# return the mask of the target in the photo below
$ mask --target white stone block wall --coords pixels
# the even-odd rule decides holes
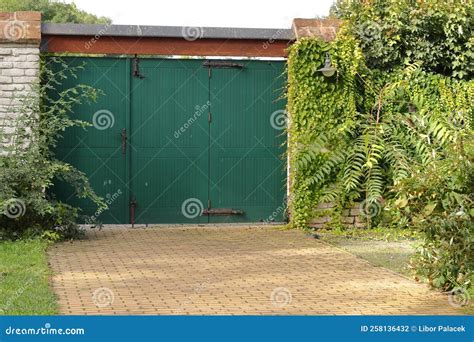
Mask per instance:
[[[40,23],[41,17],[38,12],[16,12],[12,13],[0,13],[0,155],[5,155],[10,151],[18,127],[21,123],[19,120],[20,113],[26,113],[24,108],[25,98],[33,99],[37,95],[37,85],[39,80],[40,60],[40,55],[39,44],[41,35],[40,30]]]

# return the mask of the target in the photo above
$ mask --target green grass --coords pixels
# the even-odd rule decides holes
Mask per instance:
[[[471,286],[471,287],[468,292],[470,300],[470,305],[464,309],[466,314],[474,315],[474,286]]]
[[[317,233],[322,240],[348,251],[349,252],[369,261],[376,266],[384,267],[406,276],[410,276],[410,271],[408,268],[408,261],[415,251],[415,246],[418,241],[417,237],[414,233],[407,230],[385,229],[345,229],[343,230],[318,230]]]
[[[319,230],[316,232],[321,240],[343,249],[368,261],[374,265],[384,267],[408,277],[412,276],[411,271],[408,267],[409,260],[415,252],[416,246],[419,241],[419,236],[415,233],[405,230],[375,228],[377,229],[354,229],[329,229]],[[471,287],[468,292],[469,304],[460,310],[465,314],[474,314],[474,287]]]
[[[322,229],[317,231],[317,233],[325,234],[329,234],[333,236],[337,236],[347,238],[353,238],[363,240],[395,241],[406,240],[406,241],[410,240],[414,241],[419,240],[420,236],[418,232],[406,229],[375,227],[377,228],[365,229],[359,228],[327,229]]]
[[[0,242],[0,315],[52,315],[57,314],[57,304],[56,299],[49,285],[49,281],[50,271],[47,264],[46,255],[46,249],[49,243],[42,240],[36,239],[35,240],[7,241]]]

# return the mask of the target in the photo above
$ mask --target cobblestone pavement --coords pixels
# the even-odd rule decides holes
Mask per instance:
[[[353,255],[314,239],[300,231],[279,229],[274,227],[222,226],[164,226],[152,228],[107,227],[101,230],[88,230],[86,240],[55,244],[49,251],[49,261],[53,270],[52,285],[58,297],[62,314],[95,314],[248,315],[263,314],[280,315],[347,315],[462,314],[459,310],[450,306],[446,296],[384,268],[376,267]]]

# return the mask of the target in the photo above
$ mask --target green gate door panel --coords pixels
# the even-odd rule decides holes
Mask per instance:
[[[284,100],[278,100],[283,94],[285,80],[282,74],[284,70],[284,62],[246,61],[244,68],[213,68],[210,83],[212,121],[210,127],[211,136],[210,149],[210,197],[212,208],[230,208],[243,211],[245,215],[219,216],[210,216],[210,222],[249,222],[270,221],[283,222],[283,214],[286,171],[282,156],[284,152],[285,137],[282,122],[285,105]]]
[[[203,67],[203,60],[140,59],[139,72],[144,78],[132,77],[132,59],[102,58],[63,58],[71,66],[84,65],[84,70],[78,72],[77,79],[67,79],[64,88],[79,84],[87,84],[102,90],[106,94],[99,97],[97,103],[78,105],[74,110],[74,117],[96,124],[86,129],[72,128],[67,130],[56,151],[59,158],[74,165],[87,175],[95,191],[107,200],[110,209],[99,216],[92,202],[76,199],[71,188],[62,184],[55,187],[55,195],[71,204],[82,208],[85,214],[104,223],[130,223],[129,200],[136,200],[135,223],[189,223],[283,221],[286,170],[282,158],[285,140],[281,119],[285,103],[280,99],[284,87],[283,62],[246,61],[244,69],[212,68]],[[229,208],[244,211],[243,216],[204,216],[199,214],[210,205],[210,209]],[[122,128],[127,132],[126,154],[122,154],[121,137]],[[209,124],[208,112],[213,114]]]
[[[103,91],[105,95],[99,96],[96,103],[76,105],[72,117],[95,124],[84,129],[76,127],[70,128],[65,131],[56,151],[58,158],[73,165],[87,175],[94,190],[108,202],[109,209],[101,214],[96,212],[97,208],[91,201],[78,199],[70,186],[63,184],[57,184],[53,191],[58,198],[82,209],[82,213],[103,223],[124,223],[128,221],[128,192],[126,158],[122,153],[120,131],[127,126],[127,120],[129,107],[127,94],[128,90],[129,62],[124,59],[100,58],[69,58],[62,58],[70,67],[83,65],[83,69],[77,71],[77,79],[70,77],[63,81],[62,88],[66,89],[79,84],[89,85]]]
[[[131,127],[132,133],[129,140],[131,145],[131,184],[136,202],[136,223],[208,223],[208,218],[199,214],[207,205],[208,197],[209,129],[208,116],[209,82],[207,70],[201,66],[202,61],[194,60],[174,60],[140,59],[139,71],[145,78],[132,77],[131,88]]]

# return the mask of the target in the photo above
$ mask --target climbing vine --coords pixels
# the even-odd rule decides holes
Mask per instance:
[[[346,144],[345,139],[341,139],[344,133],[353,129],[356,119],[358,96],[355,82],[357,73],[361,67],[362,55],[354,39],[338,40],[332,44],[315,39],[301,39],[290,48],[288,68],[288,111],[291,115],[288,128],[289,132],[289,151],[292,176],[290,182],[292,197],[290,207],[292,222],[298,227],[304,227],[312,215],[312,211],[322,190],[321,184],[327,179],[336,176],[337,170],[333,167],[342,157],[341,150],[326,149],[325,146],[333,146],[342,142]],[[333,79],[327,79],[317,70],[323,66],[326,53],[329,53],[338,69],[337,77]],[[326,173],[318,178],[317,171],[324,169]],[[327,133],[340,131],[340,135]]]
[[[385,74],[376,70],[372,71],[366,67],[361,49],[356,38],[343,27],[334,43],[325,43],[313,38],[302,39],[291,47],[289,57],[288,111],[291,117],[289,127],[289,148],[291,171],[291,183],[293,197],[291,203],[292,223],[298,227],[305,227],[312,215],[312,209],[320,202],[335,202],[337,210],[354,201],[364,201],[369,219],[376,218],[387,200],[395,196],[388,190],[410,174],[410,167],[416,163],[427,165],[448,144],[455,141],[460,132],[469,129],[468,125],[457,127],[460,122],[469,123],[472,114],[473,82],[460,81],[422,71],[419,64],[410,64],[393,72]],[[329,53],[337,70],[337,76],[328,79],[316,70],[323,66],[325,53]]]
[[[459,241],[464,251],[473,249],[472,234],[473,205],[472,182],[472,126],[474,95],[474,80],[462,80],[424,70],[422,62],[406,63],[390,70],[369,69],[359,39],[354,35],[350,24],[345,23],[334,42],[326,43],[314,38],[301,39],[290,48],[288,62],[288,88],[290,184],[292,196],[290,202],[291,224],[303,229],[316,214],[314,210],[319,204],[330,202],[337,204],[330,211],[333,218],[332,224],[339,224],[343,208],[356,202],[360,202],[368,224],[393,224],[420,228],[429,238],[425,246],[423,262],[426,267],[427,252],[434,261],[442,253],[457,261],[448,265],[447,261],[425,273],[435,286],[447,288],[468,284],[472,273],[468,253],[455,253],[453,248],[446,249],[443,244],[432,245],[432,241]],[[319,71],[328,52],[338,73],[332,77],[325,77]],[[446,173],[446,160],[451,160],[452,165],[463,165],[458,174]],[[442,229],[427,227],[427,222],[435,222],[438,227],[444,226],[444,234],[441,239],[438,234]],[[440,173],[429,184],[425,170]],[[452,159],[454,151],[462,156],[461,161]],[[442,196],[433,196],[439,188],[444,188]],[[448,221],[456,214],[458,221]],[[429,219],[425,216],[427,212],[431,215]]]

